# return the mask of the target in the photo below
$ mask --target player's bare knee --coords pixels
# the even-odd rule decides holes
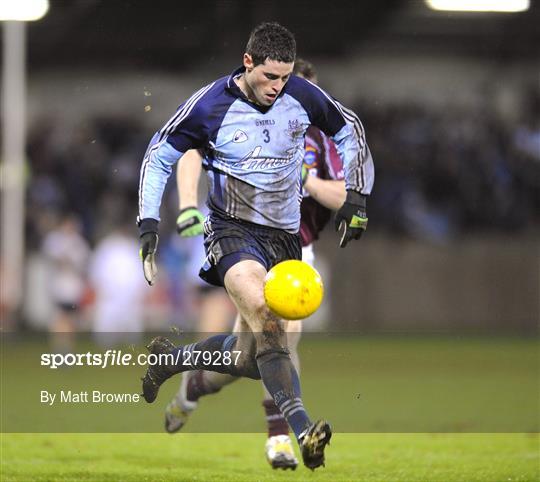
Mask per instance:
[[[264,330],[275,330],[274,326],[279,325],[281,322],[280,318],[268,308],[268,307],[261,296],[261,299],[256,301],[252,301],[248,309],[241,312],[242,317],[244,318],[249,326],[250,330],[256,333],[262,332]]]

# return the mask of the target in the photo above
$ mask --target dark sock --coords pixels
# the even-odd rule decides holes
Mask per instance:
[[[265,399],[262,403],[265,410],[268,434],[268,438],[269,437],[280,435],[289,435],[289,428],[287,422],[277,406],[275,404],[273,400],[269,399]]]
[[[171,352],[176,362],[175,367],[177,373],[192,370],[205,370],[228,374],[235,374],[235,358],[234,347],[236,343],[237,337],[233,335],[216,335],[202,341],[178,347]]]
[[[221,389],[221,387],[217,388],[207,382],[205,379],[203,370],[196,370],[189,378],[187,385],[187,390],[186,397],[188,401],[198,401],[199,398],[203,396],[219,392]]]
[[[301,398],[299,377],[291,361],[288,353],[284,350],[280,351],[271,350],[257,356],[257,363],[261,377],[266,388],[273,398],[275,404],[283,415],[298,439],[300,435],[310,424],[310,420],[303,406]]]

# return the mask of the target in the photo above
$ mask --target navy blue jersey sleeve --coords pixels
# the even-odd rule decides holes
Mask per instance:
[[[292,76],[287,85],[287,93],[299,101],[308,114],[311,124],[317,127],[333,139],[344,165],[346,189],[356,191],[366,195],[370,195],[374,182],[374,166],[372,157],[367,143],[364,129],[360,121],[354,112],[346,108],[319,87],[312,83],[296,76]]]
[[[212,124],[216,121],[215,103],[223,89],[221,85],[224,81],[216,81],[198,91],[182,104],[161,130],[156,133],[151,140],[144,157],[140,173],[139,194],[139,219],[150,218],[159,220],[159,210],[165,186],[174,165],[187,150],[194,148],[202,148],[207,144],[209,137],[214,129]],[[227,107],[221,100],[220,107]]]

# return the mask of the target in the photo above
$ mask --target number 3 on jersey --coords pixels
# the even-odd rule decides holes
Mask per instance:
[[[263,140],[265,143],[269,143],[270,142],[270,138],[269,131],[268,129],[264,129],[263,132],[264,137]]]

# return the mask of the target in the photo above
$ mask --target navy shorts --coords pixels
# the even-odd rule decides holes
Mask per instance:
[[[204,243],[206,255],[206,260],[199,273],[200,278],[209,283],[216,286],[224,286],[224,277],[229,268],[243,260],[254,260],[260,263],[268,270],[280,262],[291,259],[301,260],[302,255],[300,238],[299,234],[292,234],[282,230],[255,224],[232,218],[220,213],[212,212],[204,222]]]

